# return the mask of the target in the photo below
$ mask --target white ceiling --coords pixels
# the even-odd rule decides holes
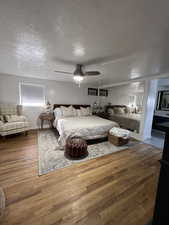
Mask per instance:
[[[23,76],[68,81],[72,81],[72,77],[68,75],[54,73],[55,70],[73,71],[75,63],[82,63],[86,65],[85,70],[90,69],[99,70],[103,75],[98,77],[87,78],[85,82],[90,82],[96,84],[104,84],[116,83],[142,77],[169,72],[169,0],[77,0],[6,0],[0,2],[0,73]]]

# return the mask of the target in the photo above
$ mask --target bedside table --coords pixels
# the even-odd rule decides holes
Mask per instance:
[[[45,120],[48,121],[49,124],[51,129],[53,127],[53,123],[54,117],[52,113],[42,113],[39,115],[39,119],[41,120],[41,129],[43,129],[43,124]]]

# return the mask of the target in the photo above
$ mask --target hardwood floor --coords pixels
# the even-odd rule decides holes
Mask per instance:
[[[143,225],[147,224],[152,216],[158,175],[160,165],[158,161],[161,155],[161,151],[153,147],[146,144],[139,144],[131,149],[123,151],[102,157],[81,163],[40,176],[37,176],[37,137],[36,133],[32,133],[27,136],[21,135],[7,139],[6,143],[0,143],[0,184],[4,189],[6,196],[6,202],[7,206],[4,219],[1,225],[82,225]]]

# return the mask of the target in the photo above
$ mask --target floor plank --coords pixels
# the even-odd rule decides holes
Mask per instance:
[[[19,135],[15,137],[8,138],[5,142],[0,142],[0,186],[3,187],[6,195],[6,203],[7,207],[4,219],[0,224],[5,225],[84,225],[145,225],[152,217],[155,196],[160,165],[158,160],[161,158],[161,150],[155,148],[146,144],[138,144],[130,149],[73,165],[73,166],[58,170],[39,177],[38,175],[37,148],[37,132],[32,132],[27,136]]]

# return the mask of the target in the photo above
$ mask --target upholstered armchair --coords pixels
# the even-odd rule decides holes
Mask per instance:
[[[23,132],[26,134],[30,128],[29,127],[29,122],[28,122],[26,117],[22,115],[22,107],[21,105],[7,104],[0,104],[0,136],[2,136],[4,137],[8,135]]]

